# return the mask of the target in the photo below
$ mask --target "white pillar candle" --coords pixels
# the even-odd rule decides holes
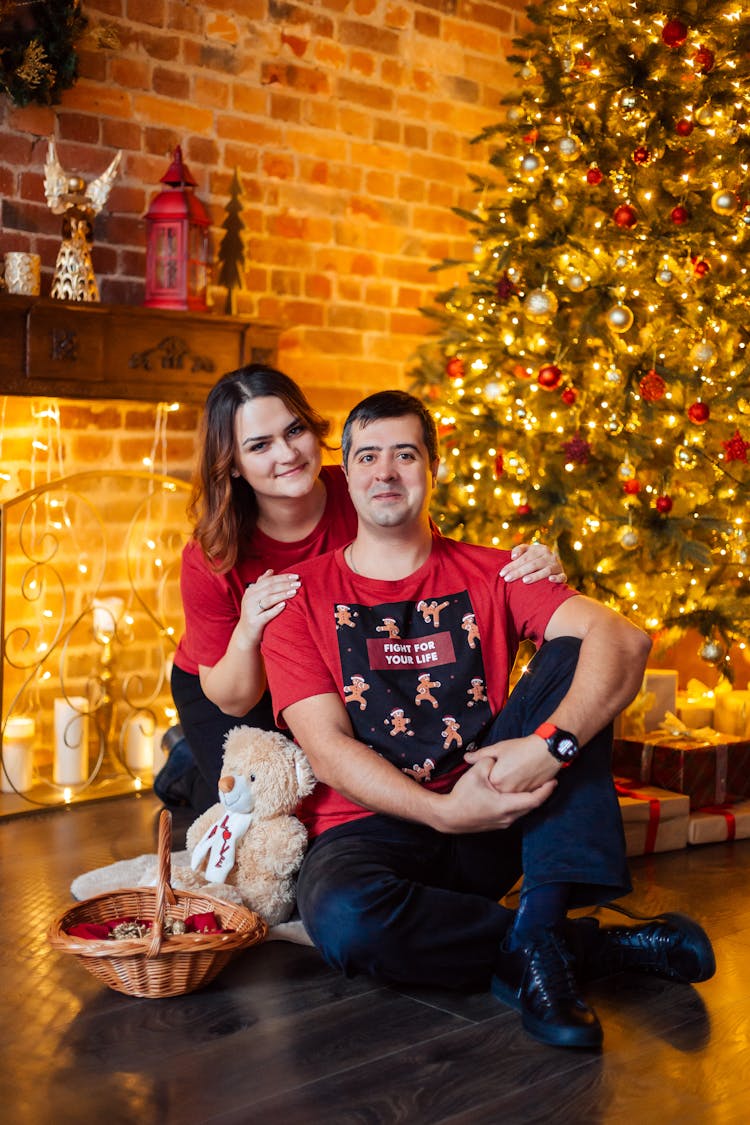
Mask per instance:
[[[166,764],[168,753],[162,746],[162,740],[167,728],[164,726],[156,726],[153,737],[153,772],[155,776]]]
[[[731,690],[726,692],[717,692],[715,697],[714,716],[714,728],[721,733],[735,734],[745,738],[750,738],[750,690]]]
[[[0,773],[0,791],[5,792],[24,792],[31,788],[33,776],[33,742],[35,730],[34,718],[20,716],[7,719],[2,740],[2,769]]]
[[[125,760],[129,769],[137,772],[153,769],[154,754],[153,750],[155,722],[152,716],[145,714],[139,714],[128,724],[125,740]]]
[[[124,607],[124,599],[116,597],[102,599],[94,598],[93,603],[94,616],[93,620],[94,634],[102,642],[112,638]]]
[[[81,696],[73,696],[66,698],[55,698],[54,703],[54,728],[55,734],[53,772],[54,784],[69,786],[82,784],[88,776],[88,716],[85,712],[88,704],[87,698]]]

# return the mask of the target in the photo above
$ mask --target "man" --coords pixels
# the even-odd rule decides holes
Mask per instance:
[[[303,813],[312,841],[297,883],[302,922],[326,960],[347,973],[365,972],[391,983],[440,985],[469,990],[491,986],[494,994],[520,1011],[525,1029],[543,1043],[594,1048],[603,1040],[598,1018],[581,996],[573,967],[584,978],[633,967],[684,981],[706,980],[715,970],[710,942],[696,922],[675,914],[629,929],[567,919],[568,909],[604,903],[630,891],[621,820],[610,773],[610,721],[637,694],[650,646],[647,636],[618,614],[565,588],[506,585],[498,575],[508,553],[443,539],[432,528],[427,511],[438,465],[436,429],[429,411],[411,395],[395,391],[372,395],[353,409],[343,429],[343,463],[358,518],[358,536],[346,547],[298,568],[302,588],[265,632],[262,647],[275,710],[308,755],[319,782]],[[508,701],[508,677],[520,640],[534,640],[538,653]],[[515,915],[497,902],[523,874],[522,897]]]

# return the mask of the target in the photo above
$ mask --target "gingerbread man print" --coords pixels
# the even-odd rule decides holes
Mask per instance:
[[[441,611],[449,606],[449,601],[444,601],[439,604],[433,599],[430,603],[422,599],[417,605],[417,611],[421,613],[426,624],[431,620],[435,628],[439,628],[439,619]]]
[[[335,613],[336,627],[346,626],[352,628],[356,627],[353,617],[359,616],[356,612],[352,615],[351,609],[348,605],[342,604],[336,605]]]
[[[384,617],[382,626],[377,626],[375,630],[377,632],[383,632],[387,633],[389,639],[394,639],[400,636],[399,628],[394,618],[390,617]]]
[[[367,706],[367,702],[364,698],[364,694],[370,687],[362,675],[351,675],[351,685],[344,685],[344,693],[347,697],[345,701],[348,704],[354,702],[358,702],[360,711],[364,711]]]
[[[463,616],[461,628],[467,632],[467,643],[472,650],[476,647],[476,640],[479,639],[479,630],[475,620],[475,615],[472,613],[468,613]]]
[[[432,694],[430,689],[439,688],[442,686],[440,681],[431,681],[429,673],[424,673],[419,675],[415,698],[415,702],[418,707],[423,702],[430,702],[434,708],[438,708],[438,702]]]
[[[383,724],[391,726],[390,735],[393,737],[401,733],[403,733],[410,737],[414,737],[414,732],[408,729],[411,722],[410,718],[405,717],[405,711],[401,708],[394,708],[390,713],[390,719],[385,719]]]
[[[459,749],[463,744],[462,738],[459,732],[459,725],[454,716],[444,716],[443,721],[445,724],[445,729],[441,732],[445,740],[442,747],[447,750],[455,742]]]
[[[424,782],[430,780],[435,764],[431,758],[426,758],[422,766],[414,764],[412,768],[403,768],[403,772],[420,782]]]
[[[484,690],[484,681],[480,678],[476,677],[471,679],[471,686],[467,690],[467,694],[471,697],[468,703],[468,707],[472,707],[476,704],[483,702],[487,702],[487,697]]]

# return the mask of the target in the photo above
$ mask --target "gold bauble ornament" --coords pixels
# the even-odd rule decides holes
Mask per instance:
[[[559,213],[566,211],[569,205],[569,200],[565,195],[559,194],[553,197],[551,204],[553,210]]]
[[[613,364],[607,368],[604,374],[604,378],[607,383],[614,386],[619,385],[622,380],[622,375],[620,370]]]
[[[575,136],[568,134],[560,139],[557,146],[559,156],[565,163],[575,161],[581,153],[582,147],[580,140]]]
[[[614,332],[623,333],[629,330],[633,323],[634,317],[632,311],[626,306],[618,304],[608,311],[606,318],[609,326]]]
[[[506,116],[508,123],[515,125],[519,124],[525,120],[525,116],[524,112],[520,106],[516,105],[509,107]]]
[[[544,162],[541,156],[535,152],[528,152],[522,158],[520,162],[521,169],[525,174],[533,176],[541,173],[544,167]]]
[[[698,462],[698,456],[690,446],[680,445],[675,448],[674,455],[674,463],[676,468],[682,469],[688,471],[694,469]]]
[[[716,360],[716,349],[713,343],[707,340],[701,340],[693,346],[690,352],[690,360],[695,364],[703,366],[711,365]]]
[[[738,204],[737,198],[733,192],[727,189],[719,189],[712,195],[711,202],[711,206],[715,213],[725,216],[732,215],[737,208]]]
[[[573,273],[566,278],[566,284],[569,289],[574,292],[581,292],[586,288],[587,284],[585,278],[579,273]]]
[[[523,311],[525,316],[534,323],[544,323],[550,320],[556,313],[558,306],[557,297],[548,289],[535,289],[528,292],[523,304]]]
[[[710,126],[714,120],[714,108],[710,103],[706,103],[695,111],[694,117],[698,124],[704,127]]]
[[[640,542],[639,534],[633,527],[626,527],[621,532],[619,536],[619,541],[622,547],[626,550],[633,550],[637,548]]]
[[[661,267],[657,272],[655,280],[659,286],[665,288],[672,284],[675,279],[675,276],[672,270],[667,267]]]
[[[623,481],[633,479],[635,478],[636,472],[635,468],[629,460],[625,460],[618,468],[618,475]]]

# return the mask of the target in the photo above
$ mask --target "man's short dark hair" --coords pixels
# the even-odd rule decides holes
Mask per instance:
[[[429,409],[416,397],[406,392],[398,390],[376,392],[364,399],[351,410],[344,424],[342,435],[342,448],[343,466],[347,467],[352,441],[352,427],[357,423],[364,428],[370,423],[385,419],[414,415],[421,420],[423,438],[430,464],[439,458],[438,440],[436,423]]]

